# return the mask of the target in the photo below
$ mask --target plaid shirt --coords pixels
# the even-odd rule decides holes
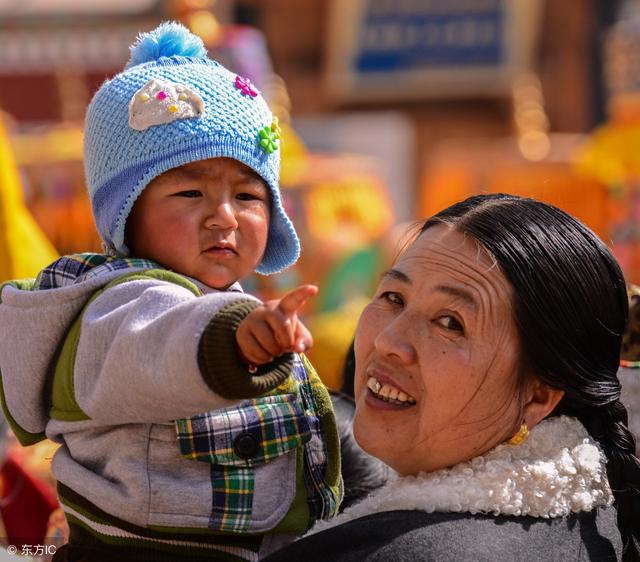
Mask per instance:
[[[162,268],[159,264],[149,260],[134,258],[118,258],[96,253],[81,253],[61,257],[40,272],[35,281],[33,290],[47,290],[72,285],[100,275],[106,272],[134,268],[149,269]]]
[[[293,370],[293,393],[269,395],[258,399],[246,400],[236,407],[213,411],[197,416],[176,421],[175,425],[182,454],[185,458],[212,463],[213,490],[210,529],[226,532],[243,532],[250,528],[254,487],[254,468],[290,451],[303,447],[303,468],[305,491],[310,512],[310,524],[319,519],[327,519],[337,514],[340,500],[325,480],[328,454],[309,375],[317,376],[305,356],[295,355]],[[239,456],[234,445],[238,437],[247,434],[251,435],[258,446],[250,458]]]

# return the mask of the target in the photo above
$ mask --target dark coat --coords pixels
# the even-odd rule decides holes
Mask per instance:
[[[563,518],[544,519],[540,518],[462,514],[458,513],[428,513],[420,511],[393,511],[377,513],[353,520],[302,539],[266,558],[265,562],[301,561],[306,562],[358,562],[362,561],[397,562],[411,561],[456,562],[561,562],[590,561],[599,562],[620,560],[622,547],[616,523],[616,513],[614,507],[576,514]]]

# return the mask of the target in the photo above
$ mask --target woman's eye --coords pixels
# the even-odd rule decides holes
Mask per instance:
[[[181,191],[175,194],[175,196],[189,198],[194,198],[202,196],[202,193],[198,190],[184,190],[186,191]]]
[[[402,306],[405,302],[399,293],[391,291],[382,292],[379,298],[383,300],[388,302],[393,305],[398,305]]]
[[[453,316],[447,315],[437,318],[436,322],[446,329],[457,332],[464,332],[463,326],[459,320]]]

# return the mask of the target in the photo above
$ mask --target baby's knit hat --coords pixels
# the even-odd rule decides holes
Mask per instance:
[[[218,63],[207,58],[203,42],[180,24],[168,21],[149,33],[141,34],[131,49],[131,58],[123,71],[102,85],[88,107],[85,124],[84,153],[86,179],[97,228],[108,252],[122,256],[129,255],[124,238],[126,221],[135,201],[149,182],[167,170],[195,161],[216,157],[230,157],[244,163],[261,176],[270,188],[272,204],[268,238],[265,253],[256,271],[263,274],[276,273],[293,264],[299,256],[300,246],[295,230],[282,205],[279,188],[279,129],[265,101],[249,80],[231,72]]]

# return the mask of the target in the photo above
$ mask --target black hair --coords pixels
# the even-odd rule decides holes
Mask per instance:
[[[552,415],[569,415],[578,418],[602,448],[607,459],[608,479],[615,498],[619,528],[624,545],[623,558],[624,562],[640,560],[640,462],[635,455],[635,441],[627,426],[627,411],[620,401],[621,386],[617,375],[622,337],[628,316],[628,302],[624,277],[618,263],[603,242],[586,226],[560,209],[536,200],[501,194],[473,196],[442,211],[425,222],[420,233],[444,222],[478,241],[496,261],[513,289],[513,314],[520,338],[523,366],[550,387],[564,390],[565,394]]]
[[[344,358],[342,372],[342,382],[340,390],[342,393],[352,398],[355,396],[354,388],[355,376],[355,357],[354,340],[352,340]]]

